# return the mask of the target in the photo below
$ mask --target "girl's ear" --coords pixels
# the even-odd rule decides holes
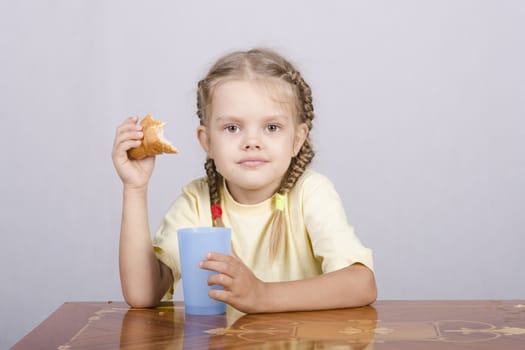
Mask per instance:
[[[197,137],[201,146],[203,149],[207,154],[208,158],[213,159],[211,152],[210,142],[208,133],[206,127],[202,125],[200,125],[197,129]]]
[[[293,152],[294,158],[298,154],[308,135],[309,130],[307,125],[305,123],[301,123],[298,127],[295,134]]]

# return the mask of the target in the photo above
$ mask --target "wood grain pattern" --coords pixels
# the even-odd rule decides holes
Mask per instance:
[[[230,309],[226,315],[206,316],[185,315],[182,303],[165,303],[156,308],[148,309],[131,309],[124,303],[81,302],[65,303],[45,321],[17,343],[12,349],[248,349],[310,349],[327,348],[364,349],[499,349],[504,350],[525,349],[525,301],[380,301],[370,306],[357,308],[311,312],[298,312],[250,315],[243,315]]]

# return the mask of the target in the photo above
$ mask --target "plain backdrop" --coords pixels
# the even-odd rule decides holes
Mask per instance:
[[[150,223],[152,232],[187,181],[203,175],[204,154],[195,139],[195,85],[215,60],[226,52],[258,46],[276,49],[295,63],[313,89],[316,116],[312,136],[317,154],[311,167],[331,178],[344,201],[348,216],[362,242],[373,249],[380,299],[525,299],[524,249],[525,239],[525,4],[522,0],[356,1],[232,1],[0,0],[0,113],[1,117],[0,246],[0,349],[11,346],[66,301],[95,301],[122,300],[118,270],[118,241],[121,205],[121,185],[112,165],[110,155],[115,129],[126,116],[150,114],[167,122],[165,135],[182,151],[179,155],[158,157],[149,192]]]

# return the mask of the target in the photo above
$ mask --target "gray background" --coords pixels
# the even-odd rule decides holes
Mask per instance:
[[[118,272],[118,238],[121,203],[121,186],[109,157],[115,128],[126,116],[151,114],[168,122],[165,135],[182,150],[180,155],[159,157],[150,188],[150,219],[153,231],[184,184],[202,174],[204,155],[196,142],[195,85],[216,58],[229,50],[262,46],[276,49],[295,62],[313,88],[316,113],[313,141],[318,154],[312,167],[332,178],[344,201],[349,217],[362,241],[374,250],[380,299],[500,299],[525,298],[525,279],[523,269],[524,232],[525,146],[525,1],[255,1],[1,1],[0,6],[1,191],[0,202],[1,285],[0,348],[11,346],[65,301],[122,300]]]

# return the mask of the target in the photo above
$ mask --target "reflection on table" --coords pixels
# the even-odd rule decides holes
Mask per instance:
[[[352,345],[352,349],[363,349],[373,340],[377,314],[375,307],[369,307],[323,312],[286,313],[272,314],[246,315],[230,310],[223,316],[203,316],[185,315],[183,309],[170,308],[154,313],[149,310],[130,309],[125,314],[122,324],[120,342],[121,349],[131,348],[141,343],[145,348],[156,349],[163,348],[175,349],[174,344],[180,344],[180,349],[225,348],[235,348],[241,346],[261,347],[270,345],[274,348],[291,349],[290,345],[308,348],[316,348],[321,345],[329,348],[336,345]]]
[[[225,315],[207,316],[186,315],[182,303],[166,303],[151,309],[130,309],[123,303],[66,303],[16,345],[13,349],[51,348],[66,349],[285,349],[426,349],[525,349],[525,301],[379,301],[372,306],[335,310],[247,315],[231,310]]]

